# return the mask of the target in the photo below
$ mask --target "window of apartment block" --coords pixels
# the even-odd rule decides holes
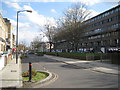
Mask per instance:
[[[120,10],[120,6],[118,9]]]
[[[90,42],[90,45],[93,46],[93,42]]]
[[[107,45],[107,43],[105,39],[103,42],[103,45]]]
[[[115,12],[118,12],[119,10],[119,8],[117,8],[116,7]]]
[[[88,46],[88,43],[85,43],[85,46]]]
[[[104,24],[103,23],[103,21],[99,22],[100,25]]]
[[[82,46],[82,43],[79,45]]]
[[[111,26],[113,27],[111,28],[118,28],[119,24],[115,24]]]
[[[108,22],[111,22],[112,20],[112,18],[110,18],[109,17]]]
[[[105,45],[104,44],[103,40],[102,42],[101,40],[101,46]]]
[[[113,10],[109,12],[112,14],[115,12]]]
[[[98,41],[98,45],[101,46],[101,41]]]
[[[118,14],[117,16],[112,17],[113,21],[120,19],[119,18]]]
[[[117,39],[114,39],[114,44],[117,45]]]
[[[93,44],[95,47],[97,45],[95,41]]]
[[[113,40],[111,38],[110,43],[110,45],[113,45]]]

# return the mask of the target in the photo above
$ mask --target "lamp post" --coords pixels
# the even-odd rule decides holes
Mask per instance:
[[[28,12],[32,13],[32,11],[30,10],[23,10],[21,11],[17,11],[17,26],[16,30],[17,28],[16,33],[16,65],[18,62],[18,16],[20,12]]]

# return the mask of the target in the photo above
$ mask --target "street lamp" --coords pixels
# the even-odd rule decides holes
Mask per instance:
[[[17,11],[17,24],[16,37],[16,65],[18,62],[18,16],[20,12],[28,12],[32,13],[32,11],[30,10],[24,10],[20,11]]]

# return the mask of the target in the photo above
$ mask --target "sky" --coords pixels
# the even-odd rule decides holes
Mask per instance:
[[[1,13],[3,18],[8,18],[12,24],[13,28],[13,32],[16,36],[16,27],[17,21],[16,23],[17,17],[17,11],[26,10],[32,10],[32,13],[26,12],[20,12],[19,15],[18,19],[19,23],[18,25],[19,27],[19,43],[24,42],[25,42],[27,46],[29,46],[31,41],[33,41],[33,37],[34,38],[37,36],[43,40],[43,41],[47,41],[47,37],[43,37],[44,35],[44,26],[47,22],[48,19],[54,26],[56,21],[56,20],[63,16],[63,12],[69,8],[77,2],[81,2],[86,4],[89,10],[92,11],[92,15],[91,17],[98,15],[98,14],[110,9],[118,5],[119,0],[0,0],[0,13]]]

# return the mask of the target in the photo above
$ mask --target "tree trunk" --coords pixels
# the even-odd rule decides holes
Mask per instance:
[[[74,51],[77,52],[78,50],[78,44],[74,44]]]
[[[51,47],[52,45],[51,41],[50,43],[50,53],[52,51]]]

